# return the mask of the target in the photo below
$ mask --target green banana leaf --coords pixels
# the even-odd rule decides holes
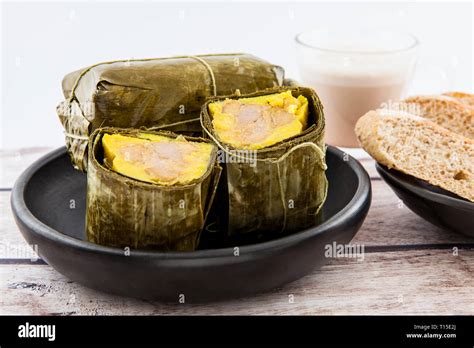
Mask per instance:
[[[65,76],[62,83],[65,100],[58,105],[57,112],[65,131],[67,147],[75,168],[83,171],[87,171],[87,149],[88,137],[95,129],[106,126],[128,128],[144,128],[164,129],[185,134],[201,134],[199,115],[201,107],[207,97],[230,94],[235,92],[248,93],[282,85],[284,78],[283,69],[251,55],[238,53],[147,59],[124,60],[99,63],[69,74]]]
[[[90,136],[89,159],[89,169],[87,174],[86,233],[89,241],[106,246],[135,249],[148,249],[168,251],[191,251],[197,249],[199,238],[216,192],[221,170],[216,160],[217,154],[217,146],[212,154],[214,163],[202,177],[186,185],[166,186],[139,181],[120,174],[108,168],[104,163],[104,154],[101,140],[104,134],[118,134],[133,136],[142,131],[134,129],[123,129],[106,127],[98,129]],[[158,134],[174,137],[178,135],[167,131],[146,131],[146,133]],[[208,139],[189,137],[185,136],[187,140],[211,143]]]
[[[201,121],[206,134],[219,146],[221,155],[218,159],[223,167],[223,171],[218,190],[216,208],[217,224],[225,229],[230,236],[263,233],[283,233],[297,231],[316,224],[320,218],[319,212],[326,198],[328,186],[326,175],[324,132],[325,124],[322,105],[316,93],[311,88],[297,87],[279,87],[245,95],[211,98],[202,106]],[[303,94],[309,101],[309,114],[308,127],[301,134],[266,148],[252,151],[240,150],[220,141],[212,125],[212,118],[207,107],[210,103],[228,98],[237,99],[277,93],[290,90],[295,97]]]

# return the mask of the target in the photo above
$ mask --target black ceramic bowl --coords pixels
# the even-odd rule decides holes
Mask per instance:
[[[371,187],[368,175],[359,163],[351,158],[344,160],[342,152],[329,146],[327,156],[329,188],[328,198],[323,209],[323,221],[315,227],[273,240],[240,246],[238,257],[233,246],[220,246],[215,244],[211,248],[189,252],[169,252],[133,251],[127,257],[122,249],[101,246],[85,241],[84,225],[85,217],[86,175],[73,169],[64,147],[54,151],[34,163],[18,179],[13,189],[11,204],[18,226],[28,243],[38,245],[39,255],[50,265],[65,276],[86,286],[111,293],[141,298],[177,302],[182,294],[186,302],[210,301],[243,296],[270,290],[297,279],[325,263],[325,245],[333,242],[346,243],[351,240],[360,227],[368,211],[371,200]]]
[[[421,217],[437,226],[470,236],[474,236],[474,203],[468,201],[456,195],[438,187],[431,185],[424,181],[398,171],[393,169],[389,169],[377,162],[376,169],[386,183],[392,188],[395,193],[404,203],[408,208]]]

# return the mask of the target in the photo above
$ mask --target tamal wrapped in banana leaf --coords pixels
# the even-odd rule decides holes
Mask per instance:
[[[214,55],[189,56],[165,58],[124,60],[99,63],[69,74],[65,76],[62,83],[65,100],[57,106],[57,111],[61,122],[65,130],[66,144],[75,168],[86,172],[87,166],[87,146],[88,136],[99,127],[145,128],[164,129],[185,134],[200,135],[202,131],[199,121],[200,109],[206,98],[211,96],[232,94],[238,90],[242,93],[249,93],[268,88],[282,85],[284,80],[284,72],[282,68],[274,65],[248,54],[218,54]]]
[[[216,160],[217,154],[217,147],[207,139],[184,136],[165,131],[147,131],[106,127],[97,129],[91,136],[89,151],[89,168],[87,175],[86,231],[88,240],[97,244],[122,248],[185,251],[195,250],[215,193],[221,170]]]
[[[300,87],[279,87],[246,95],[212,98],[203,105],[201,116],[201,122],[207,134],[221,148],[219,159],[223,167],[223,172],[218,189],[219,205],[218,209],[219,223],[225,227],[229,235],[238,235],[266,232],[276,233],[296,231],[316,224],[319,218],[318,214],[326,198],[328,184],[325,173],[326,168],[325,157],[324,130],[325,125],[322,105],[317,95],[312,89]]]

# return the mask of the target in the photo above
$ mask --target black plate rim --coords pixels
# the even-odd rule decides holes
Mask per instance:
[[[392,172],[396,171],[397,173],[401,173],[395,169],[390,169],[382,164],[376,161],[376,169],[383,179],[388,181],[392,184],[403,190],[407,190],[414,194],[415,194],[424,199],[442,204],[447,205],[470,212],[474,212],[474,203],[469,202],[469,201],[435,192],[419,186],[417,186],[397,176]]]
[[[47,239],[89,252],[107,254],[111,256],[123,256],[123,249],[98,245],[90,242],[79,240],[61,233],[38,220],[27,207],[24,198],[24,193],[28,182],[38,169],[66,153],[66,147],[61,147],[43,156],[28,167],[17,179],[12,190],[11,204],[16,220],[21,215],[21,223],[35,233]],[[283,248],[303,241],[309,238],[332,230],[334,226],[342,223],[345,217],[354,215],[363,208],[367,199],[371,194],[371,184],[368,174],[359,162],[339,149],[328,145],[328,151],[341,158],[348,156],[347,160],[343,160],[358,177],[358,186],[354,195],[347,205],[333,216],[322,224],[276,240],[268,241],[239,247],[240,254],[246,254]],[[131,254],[135,257],[172,260],[177,260],[233,257],[233,247],[201,250],[189,252],[168,252],[137,250],[132,250]]]

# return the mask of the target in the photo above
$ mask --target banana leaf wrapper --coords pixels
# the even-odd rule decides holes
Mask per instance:
[[[218,190],[218,204],[213,211],[219,226],[224,226],[230,236],[241,236],[253,234],[270,235],[277,233],[289,233],[315,225],[321,219],[320,210],[326,199],[328,183],[325,173],[326,168],[324,134],[325,123],[322,105],[316,93],[311,88],[297,87],[279,87],[246,95],[211,98],[203,106],[201,114],[202,125],[209,137],[213,139],[220,148],[218,159],[223,167],[223,171]],[[237,149],[220,141],[212,126],[212,118],[207,107],[210,103],[228,98],[237,99],[279,93],[290,89],[295,97],[302,95],[308,99],[309,104],[308,127],[298,135],[264,149],[245,151]]]
[[[197,249],[199,238],[214,197],[222,168],[216,162],[217,146],[213,154],[214,163],[202,177],[186,185],[166,186],[144,182],[127,177],[112,170],[103,164],[104,153],[101,140],[104,134],[112,134],[133,135],[140,131],[134,129],[100,128],[91,135],[89,153],[89,169],[87,173],[86,234],[89,241],[97,244],[114,247],[137,249],[148,249],[168,251],[191,251]],[[147,131],[147,133],[166,135],[176,138],[177,134],[165,131]],[[184,136],[187,140],[209,142],[207,139]]]
[[[238,90],[242,93],[249,93],[268,88],[282,85],[284,80],[284,69],[248,54],[217,54],[214,55],[189,56],[166,58],[124,60],[99,63],[64,76],[62,84],[65,100],[58,105],[57,112],[65,131],[67,147],[75,168],[83,171],[87,171],[87,145],[89,134],[99,127],[146,128],[163,129],[190,135],[202,135],[199,119],[201,107],[207,97],[231,94]]]

